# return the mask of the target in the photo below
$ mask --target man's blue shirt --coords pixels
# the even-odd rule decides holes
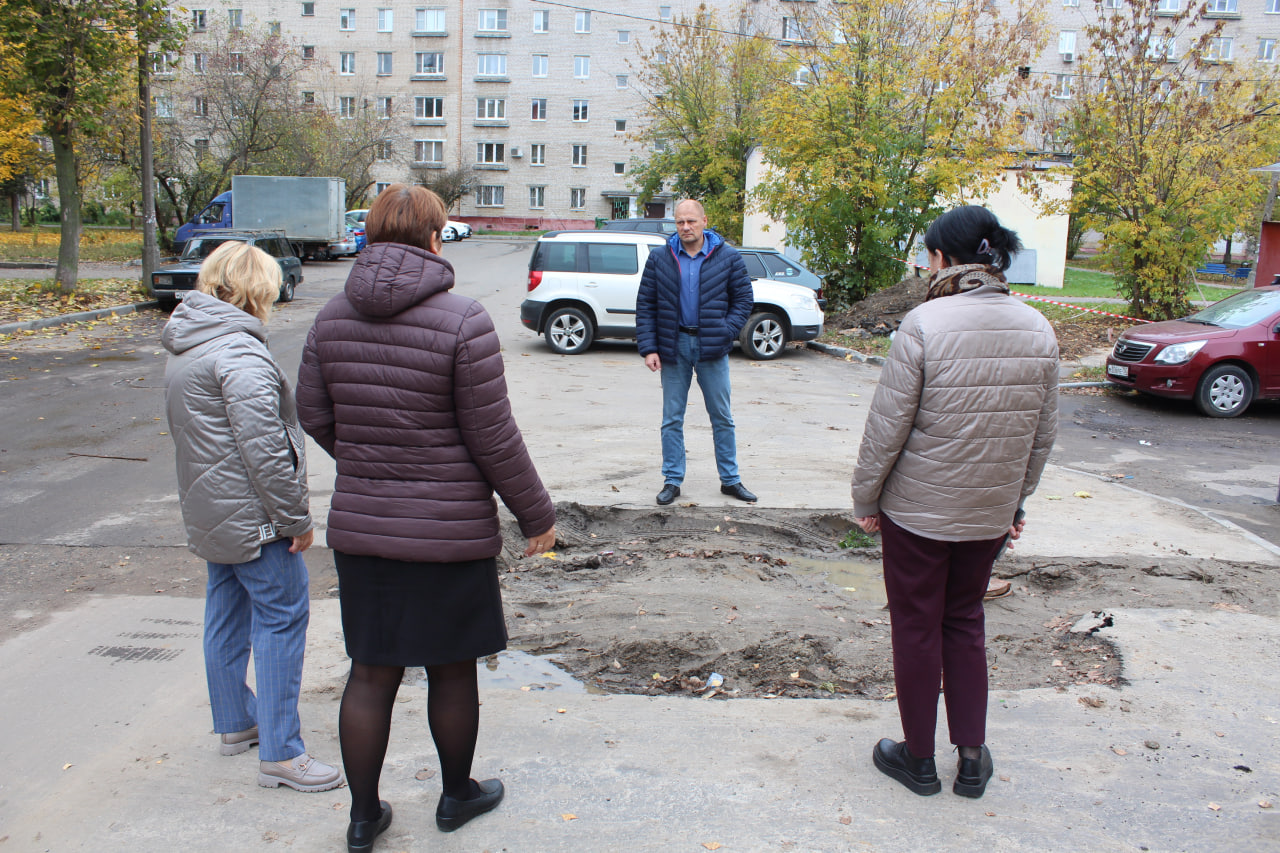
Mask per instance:
[[[681,278],[680,301],[680,325],[694,327],[699,326],[700,290],[701,265],[708,255],[709,241],[704,238],[703,245],[696,255],[690,256],[682,245],[677,254]]]

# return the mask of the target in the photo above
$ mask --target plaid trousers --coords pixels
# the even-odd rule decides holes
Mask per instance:
[[[309,576],[301,554],[290,553],[291,538],[264,544],[257,559],[241,564],[208,563],[204,640],[205,665],[214,726],[216,733],[238,732],[259,725],[259,759],[270,761],[285,761],[306,752],[300,732],[298,706],[309,613]],[[249,651],[253,651],[258,696],[246,684]]]

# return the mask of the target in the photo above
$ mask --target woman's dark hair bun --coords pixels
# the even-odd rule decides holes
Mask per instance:
[[[987,264],[1001,271],[1008,270],[1013,256],[1024,247],[1015,232],[1002,226],[994,214],[985,207],[968,205],[955,208],[939,216],[927,229],[924,239],[926,247],[930,252],[940,252],[954,264]]]

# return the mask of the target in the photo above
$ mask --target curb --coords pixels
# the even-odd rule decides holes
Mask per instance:
[[[807,341],[806,347],[828,355],[882,367],[886,360],[880,356],[873,355],[869,356],[855,350],[815,341]]]
[[[22,331],[35,331],[63,325],[90,321],[113,315],[127,315],[149,308],[158,308],[160,303],[156,301],[148,301],[127,305],[102,308],[83,312],[9,324],[0,325],[0,336]]]
[[[41,261],[0,261],[0,269],[56,269],[56,263]]]

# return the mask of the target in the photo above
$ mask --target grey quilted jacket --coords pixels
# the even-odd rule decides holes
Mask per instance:
[[[996,539],[1007,531],[1021,502],[1035,490],[1057,433],[1058,348],[1053,329],[1042,315],[994,285],[984,285],[974,290],[927,301],[906,315],[895,337],[867,417],[852,486],[856,517],[885,513],[899,526],[926,538],[949,541]]]
[[[170,433],[175,443],[179,496],[190,549],[206,561],[236,565],[256,559],[266,542],[302,535],[312,529],[307,486],[304,440],[289,383],[267,349],[265,327],[258,319],[205,293],[193,292],[174,311],[162,334],[163,345],[171,354],[166,369],[166,408]]]

